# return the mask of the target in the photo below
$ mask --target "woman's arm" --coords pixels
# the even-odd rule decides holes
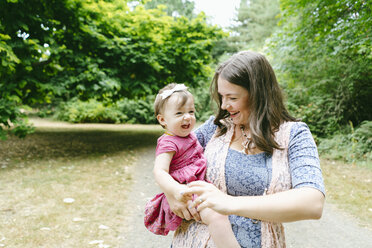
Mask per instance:
[[[163,191],[166,197],[172,211],[178,216],[184,219],[189,220],[194,217],[196,220],[200,220],[199,214],[194,210],[190,211],[187,207],[191,202],[188,203],[186,195],[184,196],[180,193],[187,189],[187,186],[179,183],[173,179],[169,172],[169,166],[173,156],[176,152],[167,152],[159,154],[156,158],[153,172],[155,180],[159,186]]]
[[[273,194],[260,196],[230,196],[217,189],[214,185],[204,182],[199,181],[190,183],[189,188],[185,193],[194,194],[198,194],[199,196],[194,202],[194,206],[199,203],[198,210],[200,211],[205,208],[210,208],[222,214],[229,215],[235,215],[272,222],[289,222],[307,219],[319,219],[322,214],[324,202],[324,195],[316,189],[308,187],[304,187]]]
[[[289,222],[307,219],[317,219],[321,218],[324,204],[324,195],[319,191],[313,188],[307,187],[297,189],[293,189],[279,193],[261,196],[241,197],[234,197],[234,198],[229,206],[231,214],[238,215],[260,220],[274,222]]]

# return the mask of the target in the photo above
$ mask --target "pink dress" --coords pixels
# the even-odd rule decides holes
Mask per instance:
[[[169,173],[178,183],[185,184],[198,180],[205,180],[206,168],[206,160],[203,154],[203,149],[196,137],[192,132],[186,137],[172,136],[165,134],[159,138],[156,150],[156,156],[162,153],[176,151],[171,161],[169,169]],[[168,202],[164,193],[160,193],[146,204],[144,222],[147,229],[156,234],[161,235],[167,235],[171,231],[176,230],[183,220],[173,213],[170,209]]]

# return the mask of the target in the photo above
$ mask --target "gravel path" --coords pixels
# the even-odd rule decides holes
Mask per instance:
[[[156,194],[161,192],[160,188],[157,185],[153,178],[152,173],[155,155],[155,147],[149,147],[140,151],[137,162],[133,170],[133,184],[127,200],[128,204],[126,206],[128,216],[121,239],[124,240],[120,247],[121,248],[157,248],[170,247],[172,237],[174,233],[170,232],[167,236],[162,236],[156,235],[147,230],[144,225],[144,207],[147,201],[156,195]]]
[[[345,215],[334,206],[327,203],[321,220],[316,221],[310,220],[285,224],[286,231],[287,247],[292,248],[311,248],[315,247],[328,248],[347,248],[351,247],[360,248],[372,248],[372,231],[358,225],[356,220],[350,216]],[[133,183],[126,206],[128,215],[124,226],[124,230],[121,236],[122,243],[120,248],[135,248],[170,247],[171,239],[173,234],[171,233],[167,236],[162,236],[154,235],[145,228],[143,224],[143,214],[146,201],[160,191],[153,179],[152,172],[155,151],[154,147],[149,147],[140,151],[137,162],[133,169]]]
[[[366,228],[359,226],[356,219],[347,215],[336,208],[334,205],[326,204],[325,207],[322,218],[319,220],[309,220],[290,223],[284,223],[286,233],[287,247],[290,248],[311,248],[315,247],[328,248],[372,248],[372,231]]]

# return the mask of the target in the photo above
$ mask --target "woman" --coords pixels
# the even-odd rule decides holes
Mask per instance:
[[[212,183],[200,182],[192,182],[183,194],[197,194],[198,196],[190,206],[177,201],[175,195],[165,192],[172,210],[180,217],[191,221],[184,221],[175,234],[172,247],[214,247],[207,228],[200,220],[195,207],[200,211],[205,208],[210,208],[222,214],[228,215],[234,234],[241,247],[285,247],[284,231],[281,223],[307,219],[319,219],[322,214],[324,199],[324,187],[316,145],[306,124],[298,121],[289,114],[284,105],[282,95],[273,70],[263,55],[253,52],[242,52],[233,56],[217,69],[211,86],[212,94],[219,107],[216,117],[212,117],[195,132],[199,141],[205,149],[205,156],[208,162],[207,180]]]

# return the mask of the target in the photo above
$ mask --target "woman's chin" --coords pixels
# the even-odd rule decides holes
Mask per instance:
[[[231,117],[232,120],[235,125],[239,125],[240,124],[240,120],[239,116],[234,116],[236,117]]]

